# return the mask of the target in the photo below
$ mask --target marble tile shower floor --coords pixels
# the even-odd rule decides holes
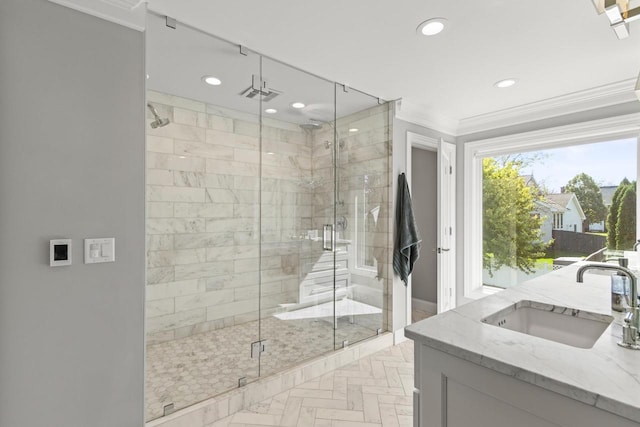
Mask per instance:
[[[355,323],[350,323],[350,317],[338,318],[338,328],[334,331],[331,321],[316,318],[288,320],[283,320],[273,317],[262,319],[260,325],[255,321],[203,333],[180,339],[147,346],[146,365],[146,421],[162,417],[164,406],[173,402],[175,409],[183,408],[237,387],[239,378],[246,377],[248,381],[271,374],[327,352],[334,350],[334,340],[338,348],[345,339],[352,343],[375,335],[380,321],[380,314],[370,315],[357,315]],[[251,343],[258,340],[260,326],[262,339],[266,339],[267,349],[260,357],[260,361],[251,358]]]

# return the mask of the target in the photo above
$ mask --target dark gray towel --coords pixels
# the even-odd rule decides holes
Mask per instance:
[[[421,238],[417,229],[412,209],[411,199],[409,190],[404,172],[398,177],[398,191],[396,211],[396,235],[393,262],[394,270],[404,282],[406,287],[408,283],[408,277],[412,272],[414,263],[418,259],[421,246]]]

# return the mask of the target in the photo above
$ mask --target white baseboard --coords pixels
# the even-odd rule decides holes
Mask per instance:
[[[412,309],[416,309],[430,313],[437,314],[437,304],[435,303],[420,299],[414,298],[412,298]]]
[[[404,332],[404,328],[401,328],[401,329],[394,331],[393,335],[394,339],[394,345],[397,345],[407,340],[408,338],[405,337]]]

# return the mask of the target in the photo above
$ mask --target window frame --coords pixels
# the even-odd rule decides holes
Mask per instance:
[[[637,143],[640,139],[640,113],[624,115],[533,131],[487,139],[471,141],[464,144],[464,185],[463,190],[465,206],[463,210],[464,237],[463,266],[464,277],[463,286],[463,297],[470,299],[476,299],[500,291],[496,288],[483,286],[482,279],[482,159],[511,153],[537,151],[592,143],[635,138]],[[637,173],[640,177],[640,149],[637,151]],[[637,221],[636,235],[640,236],[640,221]],[[636,208],[639,213],[640,196]]]

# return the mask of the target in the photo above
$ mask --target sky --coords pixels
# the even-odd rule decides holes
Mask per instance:
[[[537,161],[531,166],[526,166],[521,170],[521,174],[532,174],[538,184],[546,186],[552,193],[560,192],[560,187],[565,185],[571,179],[578,174],[583,172],[591,176],[600,186],[617,185],[626,177],[631,181],[635,180],[637,175],[637,143],[635,138],[629,139],[599,143],[586,144],[537,152],[543,154],[543,158]]]

